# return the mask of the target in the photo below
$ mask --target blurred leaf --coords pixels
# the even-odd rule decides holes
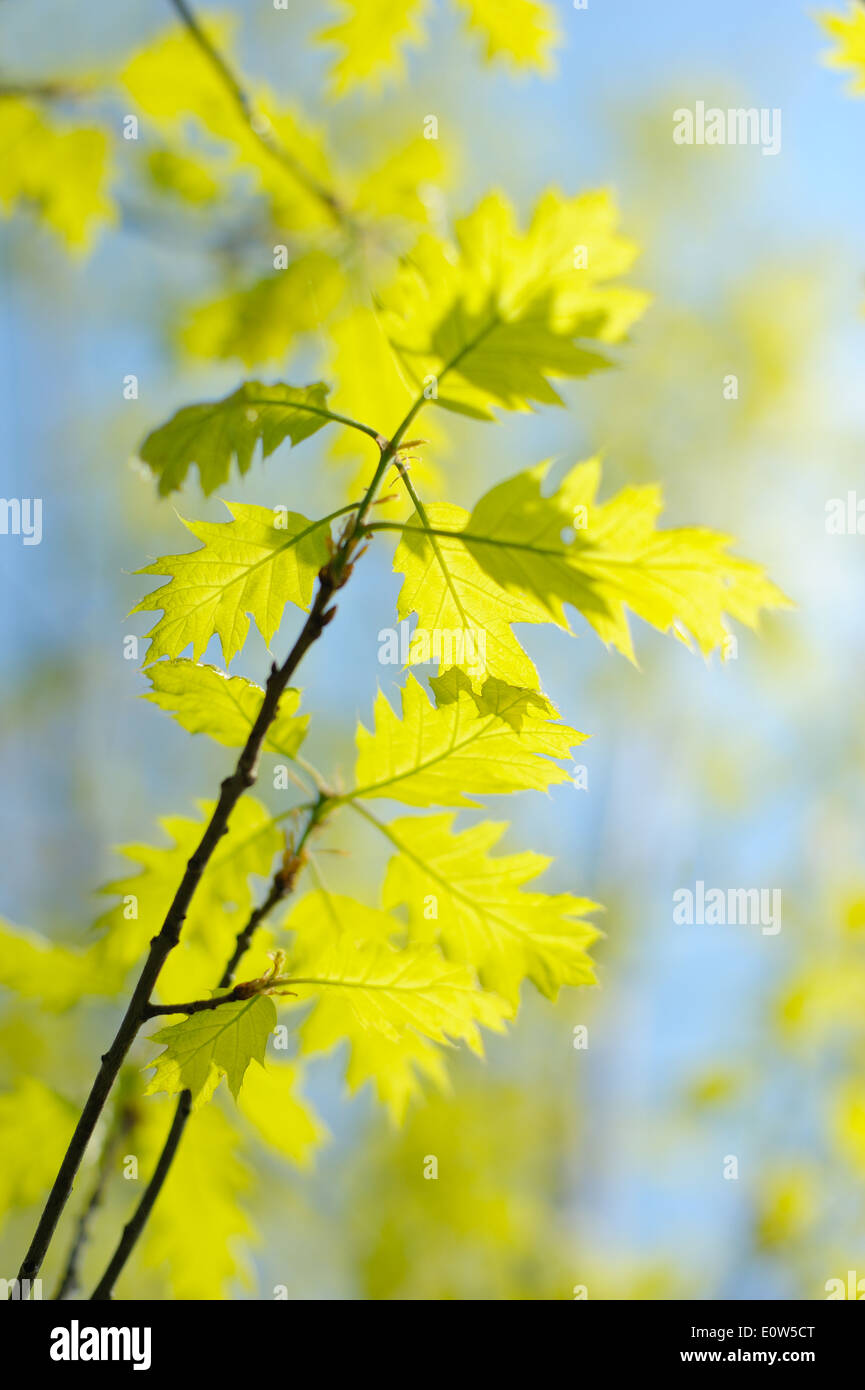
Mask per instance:
[[[425,37],[418,22],[425,8],[425,0],[338,0],[342,21],[317,34],[319,43],[337,45],[343,50],[331,69],[331,85],[335,95],[342,96],[359,86],[368,86],[377,92],[390,77],[402,77],[404,70],[403,47],[409,43],[418,43]]]
[[[220,185],[203,162],[168,148],[159,148],[149,152],[147,156],[147,168],[152,184],[159,192],[172,195],[193,206],[200,206],[214,202],[220,191]]]
[[[0,919],[0,984],[26,998],[38,1000],[42,1008],[52,1010],[65,1010],[92,991],[99,992],[92,960],[85,954],[54,943],[32,931],[13,927]]]
[[[503,823],[483,822],[461,832],[454,831],[452,813],[393,820],[385,830],[400,852],[390,861],[383,890],[384,907],[407,906],[410,940],[438,942],[447,957],[475,967],[483,985],[517,1007],[521,981],[528,977],[547,998],[556,999],[560,986],[595,984],[594,967],[585,949],[600,935],[597,929],[580,918],[599,907],[586,898],[523,891],[523,886],[550,866],[550,858],[527,852],[493,858],[487,853],[508,827]]]
[[[42,1199],[53,1181],[77,1119],[77,1110],[37,1078],[24,1076],[13,1090],[0,1095],[0,1149],[4,1157],[0,1169],[0,1222],[12,1208],[33,1204]]]
[[[180,945],[170,953],[160,975],[159,992],[162,999],[189,999],[213,988],[256,900],[249,876],[269,878],[275,857],[284,849],[284,836],[265,807],[247,794],[237,805],[231,817],[229,833],[221,839],[203,875],[188,910]],[[166,847],[139,844],[123,846],[119,852],[139,866],[142,872],[110,882],[101,891],[122,899],[96,923],[106,931],[93,950],[94,963],[118,986],[127,970],[142,959],[151,938],[159,931],[190,858],[200,840],[216,802],[200,802],[201,819],[166,817],[159,824],[173,843]]]
[[[253,1183],[253,1173],[240,1157],[237,1131],[216,1105],[204,1107],[192,1116],[142,1238],[140,1259],[146,1268],[157,1270],[176,1300],[225,1299],[232,1280],[240,1277],[248,1283],[247,1267],[237,1251],[240,1241],[248,1242],[254,1232],[241,1200]],[[152,1169],[170,1124],[164,1105],[151,1102],[144,1157]],[[128,1272],[119,1287],[134,1286]]]
[[[817,20],[826,32],[837,41],[837,46],[827,54],[825,60],[827,65],[843,69],[854,68],[855,76],[848,88],[853,96],[865,92],[865,12],[860,5],[851,1],[846,15],[835,13],[827,13],[817,16]]]
[[[247,1070],[237,1099],[239,1110],[250,1123],[262,1141],[281,1155],[304,1170],[311,1166],[316,1151],[327,1138],[327,1131],[308,1102],[299,1097],[296,1090],[299,1067],[286,1063],[263,1066],[254,1061]]]
[[[313,250],[296,259],[283,270],[279,270],[247,287],[201,305],[193,310],[180,335],[184,347],[195,356],[217,360],[240,359],[246,366],[283,361],[298,335],[320,332],[341,299],[344,291],[344,278],[337,261],[322,251]],[[325,388],[321,384],[305,389],[310,403],[324,405]],[[277,388],[265,388],[263,393],[252,383],[242,389],[250,394],[267,396]],[[294,444],[316,430],[310,427],[305,434],[291,437]],[[327,423],[323,418],[315,428]]]
[[[72,249],[81,253],[89,249],[100,227],[115,220],[114,206],[107,192],[109,170],[108,139],[101,130],[89,127],[65,129],[48,121],[34,104],[6,96],[0,100],[0,201],[7,217],[22,206],[34,208],[38,217]]]

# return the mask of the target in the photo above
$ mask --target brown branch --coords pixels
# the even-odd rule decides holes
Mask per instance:
[[[407,430],[425,402],[422,395],[415,400],[391,440],[380,439],[380,459],[366,493],[355,512],[351,514],[329,561],[319,572],[318,585],[309,614],[282,668],[273,665],[265,687],[263,703],[232,774],[222,782],[219,798],[204,833],[190,860],[158,935],[152,939],[149,954],[111,1047],[102,1057],[102,1063],[60,1167],[18,1276],[19,1285],[36,1278],[101,1112],[123,1062],[146,1015],[152,993],[167,956],[179,942],[181,929],[194,893],[221,838],[227,832],[230,816],[239,799],[255,783],[259,759],[268,729],[276,715],[280,698],[308,649],[316,642],[337,611],[330,602],[351,576],[360,543],[366,539],[364,525],[379,488]]]
[[[131,1220],[125,1227],[120,1241],[104,1274],[92,1296],[93,1300],[110,1300],[111,1291],[151,1211],[173,1161],[191,1111],[191,1093],[186,1090],[181,1093],[165,1144],[160,1154],[154,1174]]]
[[[230,816],[239,799],[255,783],[260,755],[268,728],[276,716],[279,700],[308,649],[317,641],[337,610],[329,605],[336,591],[347,581],[351,572],[350,558],[358,538],[358,524],[368,509],[390,455],[386,449],[357,517],[350,520],[330,562],[320,571],[317,591],[306,621],[283,666],[273,666],[266,685],[263,703],[232,774],[222,782],[219,797],[203,836],[191,858],[159,932],[151,941],[149,954],[111,1047],[102,1057],[102,1063],[64,1157],[18,1277],[32,1281],[37,1276],[95,1126],[123,1062],[147,1013],[150,997],[167,956],[177,944],[189,906],[211,856],[228,828]]]
[[[123,1140],[133,1126],[135,1115],[133,1107],[127,1100],[121,1098],[114,1120],[109,1129],[100,1155],[95,1182],[78,1220],[65,1267],[57,1286],[54,1296],[54,1301],[62,1301],[72,1295],[79,1286],[79,1270],[81,1258],[89,1236],[91,1223],[97,1210],[102,1204],[116,1154]]]

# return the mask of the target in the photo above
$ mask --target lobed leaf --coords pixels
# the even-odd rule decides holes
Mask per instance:
[[[658,487],[628,487],[604,504],[595,501],[601,477],[598,459],[574,466],[552,494],[543,492],[550,465],[543,464],[497,485],[481,498],[470,514],[453,507],[429,507],[425,521],[413,515],[396,553],[393,567],[406,575],[398,606],[401,619],[415,611],[421,628],[464,633],[464,648],[479,654],[478,632],[485,633],[484,658],[474,676],[487,672],[536,688],[538,675],[510,628],[513,622],[555,623],[570,631],[564,604],[575,606],[604,641],[634,661],[626,608],[659,630],[695,644],[705,656],[728,640],[727,615],[756,629],[761,610],[789,606],[789,601],[758,565],[726,553],[732,539],[704,528],[656,529],[662,502]],[[430,534],[441,526],[452,535]]]
[[[454,669],[431,681],[438,702],[433,705],[418,682],[410,675],[402,693],[402,720],[381,692],[376,700],[373,732],[360,725],[357,734],[356,788],[345,799],[389,797],[416,806],[438,805],[456,807],[476,804],[471,798],[484,793],[504,793],[528,789],[543,790],[568,779],[569,773],[552,760],[569,758],[571,749],[586,737],[568,726],[553,722],[557,713],[544,696],[490,678],[477,693],[466,675]]]
[[[171,713],[180,725],[192,734],[205,733],[222,745],[233,748],[244,746],[261,708],[265,692],[261,687],[239,676],[228,676],[216,667],[182,659],[159,661],[145,670],[153,688],[144,697]],[[263,744],[263,751],[279,754],[289,759],[294,758],[306,735],[309,715],[296,715],[301,692],[289,687],[281,695],[276,716],[269,728]]]
[[[460,832],[453,830],[454,815],[445,814],[394,820],[384,830],[399,851],[388,866],[383,892],[383,904],[388,910],[404,905],[408,910],[410,939],[414,942],[438,942],[447,958],[473,966],[483,986],[517,1006],[521,981],[528,977],[547,998],[555,999],[560,987],[595,983],[595,973],[586,949],[601,933],[582,918],[599,907],[586,898],[524,890],[524,885],[539,876],[552,861],[529,851],[495,858],[488,853],[508,826],[485,821]],[[430,902],[435,904],[434,914],[427,912]]]
[[[250,614],[267,644],[279,627],[286,604],[290,602],[304,611],[309,608],[316,576],[328,559],[329,518],[312,522],[301,515],[248,504],[226,503],[232,522],[183,522],[202,545],[199,551],[165,557],[141,569],[138,573],[170,575],[172,581],[145,597],[132,612],[162,610],[163,616],[149,634],[148,665],[162,657],[177,657],[191,644],[193,660],[203,655],[212,636],[219,635],[226,666],[242,648],[248,634]]]
[[[616,232],[617,212],[608,194],[601,192],[570,199],[552,190],[539,201],[527,231],[518,230],[511,206],[499,195],[489,195],[457,227],[455,248],[425,233],[405,263],[395,283],[381,295],[383,325],[409,379],[442,407],[482,419],[493,419],[493,407],[528,411],[533,403],[562,404],[552,379],[582,376],[610,365],[609,357],[586,344],[607,345],[619,342],[648,303],[645,293],[608,282],[629,270],[637,248]]]
[[[262,993],[245,1000],[233,1000],[213,1009],[191,1014],[179,1022],[160,1029],[150,1040],[164,1044],[164,1051],[150,1064],[156,1068],[144,1094],[162,1092],[175,1093],[188,1089],[192,1095],[194,1109],[207,1102],[224,1074],[233,1095],[237,1098],[249,1064],[254,1060],[263,1065],[268,1038],[276,1025],[276,1011],[272,999]]]
[[[302,388],[283,384],[267,385],[254,381],[245,383],[223,400],[182,407],[167,423],[148,434],[139,451],[140,458],[156,475],[161,496],[181,487],[192,464],[197,466],[203,492],[208,495],[228,481],[233,462],[242,476],[249,470],[259,441],[263,459],[267,458],[288,438],[293,446],[315,434],[329,422],[326,384],[319,382]]]

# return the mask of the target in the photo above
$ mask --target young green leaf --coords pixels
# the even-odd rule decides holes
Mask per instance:
[[[238,1279],[250,1284],[249,1267],[243,1253],[254,1233],[243,1199],[253,1185],[253,1172],[243,1157],[237,1126],[216,1104],[201,1108],[187,1127],[162,1191],[149,1219],[142,1240],[142,1263],[147,1270],[156,1270],[171,1296],[179,1300],[220,1300],[229,1297],[232,1286]],[[136,1151],[140,1145],[140,1171],[153,1172],[170,1125],[169,1102],[153,1098],[140,1108],[143,1113],[136,1130]]]
[[[172,580],[144,598],[132,612],[162,610],[163,616],[151,631],[146,665],[164,656],[177,657],[191,644],[195,661],[202,655],[214,633],[220,638],[226,666],[242,648],[248,634],[250,614],[267,644],[278,629],[285,606],[290,602],[305,611],[309,606],[316,576],[329,557],[327,545],[329,518],[311,523],[303,515],[247,504],[225,503],[233,519],[228,523],[183,522],[203,547],[190,553],[165,557],[139,570],[142,574],[170,575]]]
[[[476,795],[532,789],[541,790],[568,779],[569,773],[552,760],[569,758],[571,749],[587,736],[554,721],[557,713],[544,696],[490,678],[478,694],[467,676],[454,669],[431,681],[438,702],[433,706],[419,683],[410,675],[402,692],[402,720],[382,692],[376,700],[374,730],[370,733],[360,724],[357,734],[356,788],[345,799],[387,797],[412,805],[469,806]]]
[[[691,638],[705,656],[726,641],[725,614],[755,629],[761,609],[790,606],[789,601],[756,564],[726,554],[731,538],[704,528],[656,529],[663,502],[658,487],[627,487],[603,505],[595,502],[600,479],[600,462],[596,459],[573,467],[550,497],[541,492],[549,465],[541,465],[496,486],[477,503],[466,525],[466,544],[482,568],[509,594],[527,595],[546,608],[550,620],[568,629],[563,604],[576,606],[604,641],[634,660],[626,607],[660,631],[672,633],[687,643]]]
[[[301,388],[281,384],[269,385],[249,381],[221,401],[192,405],[180,409],[167,423],[151,432],[140,447],[139,456],[157,476],[159,494],[165,495],[181,487],[191,465],[197,465],[202,489],[208,495],[229,480],[232,463],[236,462],[241,477],[249,470],[259,440],[263,459],[268,458],[287,437],[293,446],[315,434],[328,423],[327,386],[320,382]]]
[[[551,379],[581,376],[611,364],[607,356],[582,346],[583,342],[617,343],[648,303],[646,294],[606,282],[628,270],[637,250],[616,232],[617,213],[606,192],[570,199],[551,191],[539,201],[528,231],[518,231],[510,205],[498,195],[490,195],[457,227],[457,251],[427,234],[421,238],[394,285],[382,295],[383,323],[405,370],[418,389],[444,407],[482,419],[493,419],[493,407],[527,411],[533,403],[562,404]]]
[[[264,994],[257,994],[248,999],[230,1001],[216,1008],[192,1014],[179,1022],[161,1029],[152,1036],[152,1041],[164,1044],[165,1050],[150,1064],[156,1068],[144,1094],[163,1092],[174,1093],[187,1089],[192,1093],[193,1109],[207,1102],[224,1074],[236,1100],[249,1064],[253,1059],[263,1065],[268,1038],[276,1025],[276,1010],[272,1000]]]
[[[510,628],[514,622],[547,623],[550,617],[545,607],[526,593],[509,593],[485,571],[459,533],[467,527],[469,512],[452,504],[429,504],[425,509],[426,528],[416,512],[409,519],[394,557],[393,568],[406,576],[398,597],[398,618],[403,621],[416,612],[419,633],[438,634],[442,665],[453,663],[469,671],[476,685],[486,674],[518,687],[539,689],[539,673]],[[408,665],[427,661],[432,654],[416,636],[409,645]]]
[[[383,892],[384,908],[408,907],[410,940],[439,942],[447,958],[473,965],[483,986],[517,1006],[521,981],[528,977],[547,998],[555,999],[560,987],[595,983],[594,969],[586,950],[600,933],[582,918],[599,907],[594,902],[565,893],[553,895],[524,889],[524,885],[542,873],[552,861],[529,851],[495,858],[488,853],[508,827],[502,823],[482,822],[459,833],[453,830],[454,815],[448,813],[394,820],[383,831],[399,850],[389,864]],[[429,903],[435,902],[435,915],[427,913]]]
[[[205,733],[222,745],[233,748],[243,747],[261,708],[265,690],[240,676],[228,676],[216,667],[181,659],[159,661],[145,670],[153,688],[143,696],[171,713],[180,725],[191,733]],[[290,759],[296,755],[306,734],[309,716],[296,714],[300,701],[300,691],[288,687],[281,697],[276,717],[270,726],[263,745],[264,751],[279,754]]]
[[[325,1052],[346,1040],[352,1051],[346,1078],[353,1090],[371,1078],[394,1115],[399,1116],[416,1085],[416,1069],[436,1081],[442,1081],[441,1064],[429,1057],[426,1042],[464,1041],[478,1055],[483,1054],[479,1025],[501,1033],[512,1010],[499,997],[479,990],[469,969],[444,960],[435,948],[396,949],[380,942],[357,943],[348,935],[305,945],[301,939],[291,965],[292,988],[303,998],[308,988],[316,990],[317,1004],[300,1029],[303,1053]]]
[[[399,597],[400,618],[417,611],[420,628],[464,630],[464,650],[485,657],[479,669],[514,679],[519,671],[524,685],[537,686],[537,673],[510,629],[512,622],[553,622],[570,631],[564,604],[576,607],[604,641],[634,660],[626,607],[662,632],[672,631],[681,641],[692,639],[705,656],[728,639],[725,614],[756,628],[761,610],[789,606],[789,601],[766,577],[763,567],[727,554],[730,538],[703,528],[658,530],[655,523],[663,505],[657,487],[629,487],[604,504],[594,502],[601,478],[598,459],[576,465],[551,495],[542,491],[549,467],[546,463],[499,484],[481,498],[470,514],[453,507],[428,507],[425,526],[417,514],[410,519],[393,564],[407,576]]]

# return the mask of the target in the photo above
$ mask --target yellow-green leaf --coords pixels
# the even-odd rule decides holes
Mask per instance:
[[[312,436],[329,422],[326,384],[319,382],[302,388],[282,384],[266,385],[252,380],[222,400],[182,407],[167,423],[148,434],[138,454],[158,478],[159,493],[165,495],[181,487],[191,466],[197,464],[202,490],[208,495],[228,480],[235,461],[241,476],[250,469],[258,442],[265,460],[288,438],[293,446]]]
[[[260,993],[250,999],[230,1001],[216,1008],[191,1014],[179,1022],[160,1029],[150,1040],[164,1044],[164,1050],[151,1065],[156,1069],[144,1093],[191,1091],[195,1109],[209,1100],[224,1074],[232,1094],[237,1098],[250,1062],[254,1060],[263,1065],[267,1042],[276,1024],[276,1011],[272,999]]]
[[[484,41],[487,61],[504,58],[517,67],[528,67],[547,73],[552,66],[550,52],[561,41],[555,14],[551,5],[538,0],[475,0],[458,0],[459,7],[466,12],[468,30],[480,33]]]
[[[227,523],[183,522],[203,547],[190,553],[165,557],[139,570],[140,574],[170,575],[172,581],[145,597],[132,612],[162,610],[163,616],[147,636],[151,638],[146,665],[164,656],[177,657],[191,644],[193,660],[203,655],[212,636],[219,635],[226,666],[242,648],[248,634],[250,614],[268,645],[280,625],[285,606],[289,602],[305,611],[309,606],[317,573],[330,557],[327,545],[329,519],[312,522],[297,513],[247,504],[225,503],[233,519]]]
[[[608,194],[601,192],[570,199],[551,191],[539,201],[527,231],[518,230],[511,206],[499,195],[489,195],[458,225],[455,248],[427,234],[421,237],[394,284],[382,293],[383,322],[392,344],[414,386],[446,408],[487,420],[495,406],[517,410],[529,410],[533,402],[562,404],[551,379],[580,376],[611,364],[607,356],[586,345],[617,343],[646,306],[646,294],[608,281],[628,271],[637,253],[634,244],[617,234],[617,211]]]
[[[465,1042],[472,1051],[482,1056],[480,1025],[501,1033],[511,1011],[502,999],[479,989],[469,969],[444,960],[435,948],[394,949],[378,941],[358,944],[348,935],[306,945],[301,940],[291,964],[292,987],[303,1000],[312,989],[318,1002],[299,1030],[304,1053],[326,1052],[345,1040],[352,1050],[346,1078],[353,1089],[372,1079],[394,1117],[399,1119],[417,1083],[417,1071],[439,1082],[442,1078],[441,1066],[428,1055],[427,1043]]]
[[[99,227],[114,220],[114,207],[107,190],[109,170],[108,141],[103,131],[89,127],[66,128],[48,121],[36,105],[16,98],[0,99],[0,205],[7,217],[22,206],[32,207],[43,222],[74,251],[87,251]]]
[[[579,610],[604,641],[634,660],[626,607],[663,633],[671,631],[688,645],[692,640],[705,655],[726,642],[725,614],[756,629],[761,610],[789,606],[789,602],[760,566],[726,553],[732,538],[703,528],[657,529],[656,523],[663,506],[658,486],[627,487],[603,505],[595,500],[600,481],[600,462],[596,459],[574,466],[551,496],[542,491],[550,465],[541,465],[492,488],[475,506],[463,531],[466,546],[482,569],[509,596],[532,600],[546,610],[548,620],[569,628],[563,605],[569,603]]]
[[[483,985],[516,1006],[521,981],[528,977],[545,996],[555,999],[560,987],[595,983],[594,969],[586,949],[600,933],[582,918],[599,905],[567,893],[552,895],[536,891],[525,891],[523,886],[543,872],[552,861],[531,851],[492,858],[489,852],[508,827],[502,823],[483,822],[460,832],[454,831],[452,813],[395,820],[383,829],[399,851],[388,867],[383,896],[385,908],[408,907],[410,940],[438,942],[448,958],[474,966]],[[431,902],[435,904],[434,914],[427,911]]]
[[[418,682],[410,675],[402,692],[402,720],[381,692],[376,701],[374,730],[370,732],[360,725],[357,736],[356,788],[347,799],[385,797],[418,806],[436,805],[456,807],[476,804],[471,798],[484,793],[504,793],[528,789],[545,790],[551,785],[568,780],[569,773],[552,760],[569,758],[571,749],[586,736],[556,721],[556,712],[544,696],[490,678],[479,693],[473,690],[468,677],[454,669],[432,680],[438,704],[433,705]]]
[[[425,7],[424,0],[338,0],[342,21],[317,34],[318,42],[338,45],[342,51],[331,70],[331,85],[335,94],[341,96],[359,86],[366,86],[378,91],[387,79],[401,77],[405,70],[403,50],[407,44],[419,42],[424,36],[418,22]]]
[[[536,689],[540,686],[537,670],[510,628],[512,623],[547,623],[550,617],[545,607],[525,592],[508,592],[485,571],[459,533],[467,528],[470,513],[453,504],[431,504],[424,509],[428,532],[417,513],[410,517],[394,557],[394,570],[406,576],[398,598],[398,616],[403,621],[416,612],[417,628],[408,649],[408,665],[421,664],[435,659],[445,666],[456,664],[469,673],[475,683],[486,675],[496,677],[514,686]]]
[[[153,688],[144,697],[172,713],[179,724],[192,734],[205,733],[224,746],[238,748],[245,744],[263,703],[264,689],[242,677],[225,675],[219,668],[182,659],[159,661],[145,671]],[[269,727],[263,746],[264,751],[294,758],[306,734],[309,716],[296,714],[300,701],[300,691],[288,687],[281,696],[276,717]]]

